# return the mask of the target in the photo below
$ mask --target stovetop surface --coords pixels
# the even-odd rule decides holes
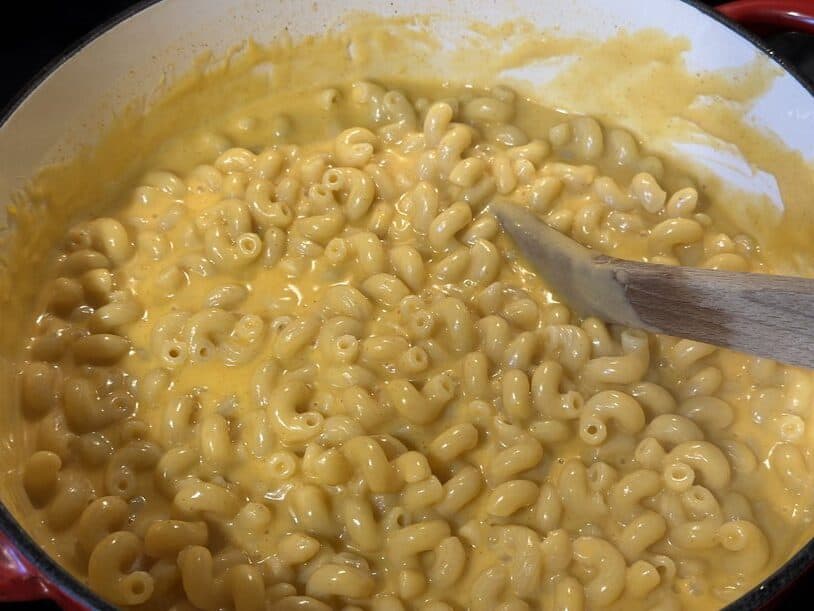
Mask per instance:
[[[3,16],[6,31],[0,39],[0,108],[5,108],[28,82],[54,58],[61,54],[94,29],[119,13],[137,3],[133,0],[81,0],[75,3],[62,0],[14,2],[13,17]],[[800,33],[771,33],[762,37],[766,45],[789,64],[795,67],[800,75],[814,83],[814,36]],[[782,601],[782,609],[810,608],[814,597],[814,571],[810,571]],[[54,611],[55,605],[48,603],[0,604],[0,611],[23,608],[29,611]],[[705,4],[713,6],[722,2],[709,1]]]

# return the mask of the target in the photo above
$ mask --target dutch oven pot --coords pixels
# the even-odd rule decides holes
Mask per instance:
[[[566,3],[559,0],[452,0],[441,3],[426,0],[321,2],[313,5],[295,0],[165,0],[142,2],[96,31],[37,75],[0,118],[0,207],[43,165],[66,157],[77,145],[92,144],[99,132],[94,126],[102,124],[131,100],[150,95],[159,77],[171,66],[176,74],[183,74],[203,49],[220,56],[232,45],[251,37],[265,42],[285,29],[293,36],[318,34],[326,23],[338,23],[345,11],[366,11],[388,16],[432,13],[446,19],[445,33],[466,27],[460,16],[493,24],[521,16],[542,30],[557,27],[560,33],[608,38],[621,29],[657,28],[689,39],[701,69],[716,68],[721,53],[747,58],[771,54],[761,43],[733,21],[761,31],[783,28],[814,32],[814,3],[810,0],[740,0],[717,7],[718,12],[688,0],[575,0]],[[20,506],[2,489],[0,509],[0,601],[21,601],[49,598],[67,610],[112,608],[52,560],[20,524]],[[783,72],[753,110],[757,124],[774,132],[790,147],[799,151],[809,160],[814,159],[814,100],[810,87],[774,57]],[[810,542],[763,582],[731,605],[729,609],[753,609],[769,606],[814,564],[814,541]],[[68,129],[72,126],[85,126],[80,136]],[[8,418],[0,426],[10,427]],[[14,465],[3,464],[4,472]]]

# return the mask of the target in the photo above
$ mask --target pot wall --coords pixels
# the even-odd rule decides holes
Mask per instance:
[[[520,14],[541,30],[554,29],[562,36],[575,35],[606,38],[623,29],[659,28],[669,33],[682,32],[692,47],[685,57],[691,70],[710,70],[747,63],[760,53],[753,45],[694,6],[677,0],[586,0],[564,3],[559,0],[508,0],[498,3],[487,0],[449,0],[443,3],[425,0],[407,0],[396,3],[370,2],[366,0],[306,3],[295,0],[282,0],[274,3],[257,0],[164,0],[119,23],[66,60],[17,107],[0,130],[0,202],[4,200],[45,162],[68,158],[78,145],[92,143],[113,115],[134,98],[149,97],[160,83],[161,75],[169,79],[190,69],[193,60],[206,50],[220,56],[234,44],[250,37],[267,42],[286,29],[294,37],[318,33],[339,23],[346,12],[365,11],[387,16],[435,14],[430,27],[450,41],[462,36],[468,22],[459,17],[495,24]],[[752,109],[755,122],[776,132],[785,143],[814,159],[814,102],[806,90],[791,76],[783,73]]]

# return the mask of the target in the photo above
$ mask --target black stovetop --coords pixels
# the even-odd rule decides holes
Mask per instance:
[[[19,0],[13,3],[13,11],[2,16],[5,32],[0,38],[0,109],[5,108],[30,79],[52,60],[100,25],[119,13],[137,3],[133,0],[81,0],[74,2],[62,0]],[[794,33],[776,33],[763,36],[764,43],[796,69],[814,84],[814,36]],[[781,603],[783,608],[809,608],[814,597],[814,571],[810,571],[809,578],[803,578]],[[55,606],[50,603],[0,604],[0,611],[23,608],[27,611],[54,611]],[[708,5],[718,5],[720,1],[707,1]]]

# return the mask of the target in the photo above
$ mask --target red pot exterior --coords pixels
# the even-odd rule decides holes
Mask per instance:
[[[736,0],[717,7],[718,12],[748,28],[755,28],[764,29],[768,27],[776,29],[792,30],[814,34],[814,3],[810,0]]]
[[[89,611],[87,607],[69,597],[56,587],[41,578],[36,568],[31,565],[16,549],[13,544],[5,535],[0,533],[0,602],[21,602],[48,599],[53,601],[66,611]]]

